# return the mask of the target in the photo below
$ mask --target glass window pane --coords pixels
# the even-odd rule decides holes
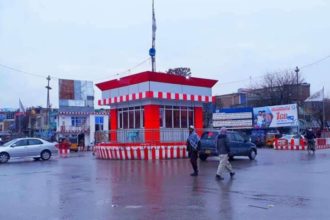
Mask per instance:
[[[164,127],[163,123],[164,119],[164,108],[160,108],[159,118],[160,122],[160,127]]]
[[[123,113],[123,128],[126,129],[128,128],[128,112],[126,111],[124,112]]]
[[[129,127],[130,129],[134,128],[134,111],[132,110],[130,111],[129,112]]]
[[[141,128],[141,117],[140,110],[138,109],[136,110],[135,111],[135,128]]]
[[[181,128],[188,128],[188,123],[187,125],[188,119],[188,115],[187,110],[186,108],[182,108],[181,111]]]
[[[188,111],[188,115],[189,113],[188,118],[189,122],[188,120],[189,126],[191,125],[194,125],[194,112],[192,111]]]
[[[174,123],[174,128],[180,128],[180,110],[178,109],[174,109],[173,111],[174,119],[173,117]]]
[[[166,128],[170,128],[174,127],[172,125],[172,109],[166,109],[165,113],[166,117],[165,115],[166,121]]]

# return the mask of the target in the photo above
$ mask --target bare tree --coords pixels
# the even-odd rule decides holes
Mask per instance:
[[[260,106],[273,105],[290,104],[298,101],[303,99],[305,97],[298,97],[301,92],[300,85],[306,81],[300,76],[298,76],[298,86],[297,83],[297,77],[295,71],[288,71],[283,71],[279,72],[269,73],[264,76],[260,83],[257,83],[251,87],[249,94],[249,105]],[[296,90],[299,89],[299,91]]]

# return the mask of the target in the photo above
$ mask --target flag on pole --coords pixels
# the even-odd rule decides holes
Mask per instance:
[[[315,93],[306,99],[305,102],[320,102],[324,100],[324,88],[321,89],[321,90]]]
[[[25,109],[20,99],[19,100],[19,110],[20,112],[25,113]]]

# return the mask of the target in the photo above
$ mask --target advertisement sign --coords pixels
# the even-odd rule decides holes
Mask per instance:
[[[94,93],[93,82],[89,81],[72,80],[60,79],[59,80],[59,107],[71,107],[75,106],[80,107],[93,107],[94,105]]]
[[[286,127],[290,127],[297,126],[298,124],[298,120],[297,105],[295,104],[292,104],[288,105],[268,106],[255,108],[253,109],[254,121],[254,127],[257,128],[267,128]]]
[[[221,111],[217,111],[216,113],[213,113],[213,118],[212,116],[213,122],[213,127],[215,128],[220,127],[224,127],[234,129],[241,129],[252,128],[253,126],[253,117],[252,108],[229,108],[227,109],[221,109]]]

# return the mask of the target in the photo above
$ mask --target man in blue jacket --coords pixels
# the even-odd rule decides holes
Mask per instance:
[[[195,131],[194,126],[191,125],[189,128],[189,136],[187,140],[187,149],[189,153],[190,161],[194,171],[195,172],[191,173],[191,176],[198,176],[198,167],[197,163],[198,153],[198,146],[200,139],[198,135]]]

